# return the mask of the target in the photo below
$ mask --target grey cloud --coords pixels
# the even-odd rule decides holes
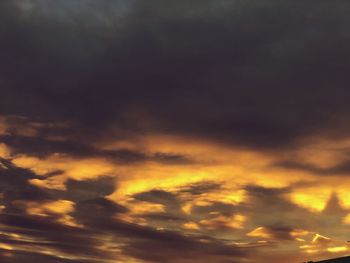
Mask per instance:
[[[149,132],[172,133],[200,137],[223,142],[263,148],[292,146],[298,138],[310,133],[321,132],[325,128],[342,124],[343,129],[331,129],[333,133],[343,134],[348,129],[343,121],[349,114],[346,89],[348,61],[348,18],[346,10],[350,8],[349,4],[343,1],[332,2],[320,1],[317,6],[310,2],[281,1],[220,1],[178,1],[166,5],[160,1],[135,1],[129,5],[120,27],[106,27],[102,30],[67,20],[65,23],[50,16],[38,15],[36,11],[25,22],[11,2],[2,4],[3,14],[1,24],[11,25],[0,29],[1,47],[4,53],[1,65],[3,96],[1,100],[3,114],[18,114],[48,120],[70,120],[81,124],[86,133],[114,126],[130,131],[141,133]],[[107,0],[97,4],[89,1],[82,9],[83,14],[88,9],[94,11],[92,17],[111,17],[110,12],[121,9]],[[58,0],[54,9],[78,19],[81,14],[70,13],[74,6]],[[126,113],[136,109],[141,110],[148,117],[136,116],[131,120]],[[49,9],[53,7],[40,1],[32,1]],[[93,25],[102,25],[97,20],[91,19]]]
[[[346,160],[342,162],[333,166],[324,168],[325,167],[320,167],[316,165],[310,164],[294,161],[286,161],[274,164],[273,166],[276,167],[284,168],[293,170],[300,170],[310,172],[317,175],[324,176],[340,175],[345,176],[349,175],[350,171],[350,160]]]
[[[15,135],[4,135],[0,137],[0,141],[11,147],[13,155],[20,154],[25,154],[42,158],[44,158],[52,154],[67,154],[73,157],[78,157],[82,158],[87,157],[96,157],[109,159],[112,162],[124,164],[132,164],[142,162],[149,162],[151,161],[169,165],[185,165],[194,163],[195,161],[188,157],[177,153],[167,153],[159,152],[151,153],[125,149],[109,150],[102,150],[83,142],[68,140],[63,141],[46,139],[45,137],[35,137]]]

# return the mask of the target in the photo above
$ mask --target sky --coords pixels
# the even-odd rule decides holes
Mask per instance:
[[[292,0],[176,0],[8,0],[0,2],[0,261],[4,263],[25,263],[30,262],[59,263],[296,263],[350,255],[350,123],[350,74],[350,2],[345,0],[296,1]]]

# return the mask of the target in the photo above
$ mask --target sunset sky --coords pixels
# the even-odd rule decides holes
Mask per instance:
[[[297,1],[293,0],[5,0],[0,1],[0,263],[11,263],[295,263],[350,255],[350,165],[350,0]]]

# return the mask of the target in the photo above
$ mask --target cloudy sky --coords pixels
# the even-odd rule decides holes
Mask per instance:
[[[346,0],[295,1],[291,0],[8,0],[0,2],[0,261],[6,263],[42,262],[47,263],[274,263],[281,262],[294,263],[350,255],[350,154],[350,27],[350,2]]]

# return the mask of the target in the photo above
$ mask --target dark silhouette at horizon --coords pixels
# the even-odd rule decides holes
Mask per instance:
[[[330,259],[318,261],[310,261],[304,263],[349,263],[350,261],[350,256],[345,256],[347,257],[342,257],[338,258]]]

